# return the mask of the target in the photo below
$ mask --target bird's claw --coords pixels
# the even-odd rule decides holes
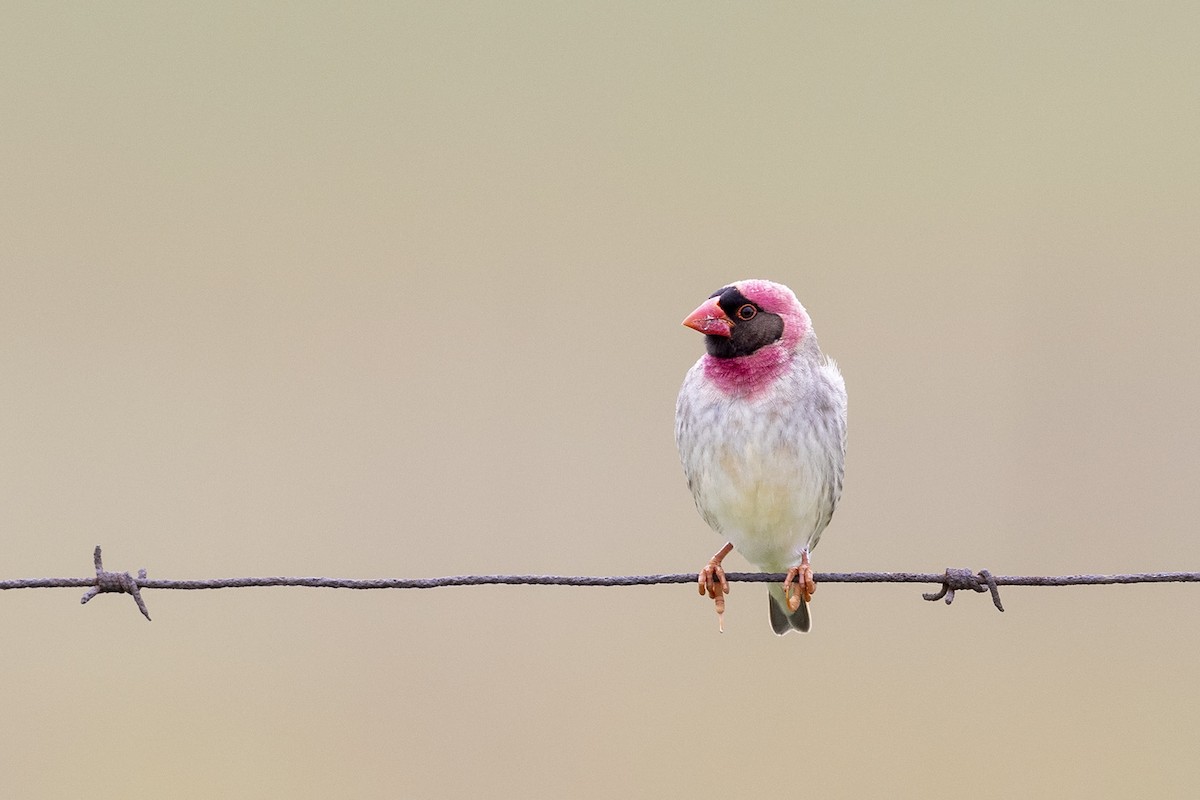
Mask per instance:
[[[717,612],[719,629],[723,632],[723,616],[725,609],[725,600],[724,595],[729,593],[729,586],[724,569],[719,562],[714,559],[700,571],[698,578],[698,589],[701,596],[705,595],[714,600],[716,612]]]
[[[729,586],[724,569],[719,562],[712,560],[701,570],[698,576],[698,591],[701,596],[707,595],[711,599],[717,599],[722,594],[728,594]]]
[[[725,609],[725,600],[724,595],[728,594],[730,587],[721,563],[724,557],[732,549],[732,545],[727,544],[722,550],[712,557],[709,562],[698,574],[698,591],[701,596],[706,595],[713,600],[718,618],[719,631],[723,632],[723,616]]]
[[[793,567],[788,571],[783,584],[783,589],[789,610],[794,613],[800,608],[801,602],[810,602],[815,591],[816,587],[808,557],[806,552],[799,566]]]

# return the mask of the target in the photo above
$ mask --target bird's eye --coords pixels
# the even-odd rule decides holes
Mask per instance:
[[[745,304],[738,309],[736,313],[738,318],[743,321],[747,321],[753,318],[757,313],[757,308],[751,304]]]

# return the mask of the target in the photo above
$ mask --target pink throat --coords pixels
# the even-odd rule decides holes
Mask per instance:
[[[706,354],[703,358],[704,374],[717,388],[726,393],[743,396],[753,396],[766,389],[787,367],[789,350],[776,346],[767,346],[750,355],[736,358],[717,358]]]

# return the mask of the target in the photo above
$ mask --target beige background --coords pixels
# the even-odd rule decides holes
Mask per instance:
[[[0,578],[88,574],[97,542],[111,567],[171,578],[253,575],[424,576],[478,572],[610,574],[697,570],[720,543],[694,512],[671,440],[675,392],[702,341],[678,323],[709,292],[737,277],[771,277],[795,288],[850,387],[850,451],[843,502],[814,559],[817,570],[987,568],[1001,574],[1200,569],[1197,320],[1200,248],[1200,11],[1195,4],[451,4],[447,5],[6,4],[0,29],[0,532]],[[8,797],[79,797],[97,790],[178,797],[932,797],[955,785],[984,797],[1195,796],[1200,586],[1006,590],[1003,616],[973,594],[948,607],[921,602],[918,587],[828,585],[817,592],[814,633],[780,640],[770,634],[762,586],[734,586],[724,636],[691,588],[497,588],[365,593],[296,589],[147,593],[153,624],[116,595],[80,608],[75,589],[0,593],[0,790]]]

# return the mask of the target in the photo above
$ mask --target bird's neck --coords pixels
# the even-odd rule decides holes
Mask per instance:
[[[703,356],[704,375],[721,391],[728,394],[746,397],[756,395],[768,389],[787,369],[795,355],[795,351],[780,347],[762,347],[750,355],[733,358],[717,358],[710,355]]]

